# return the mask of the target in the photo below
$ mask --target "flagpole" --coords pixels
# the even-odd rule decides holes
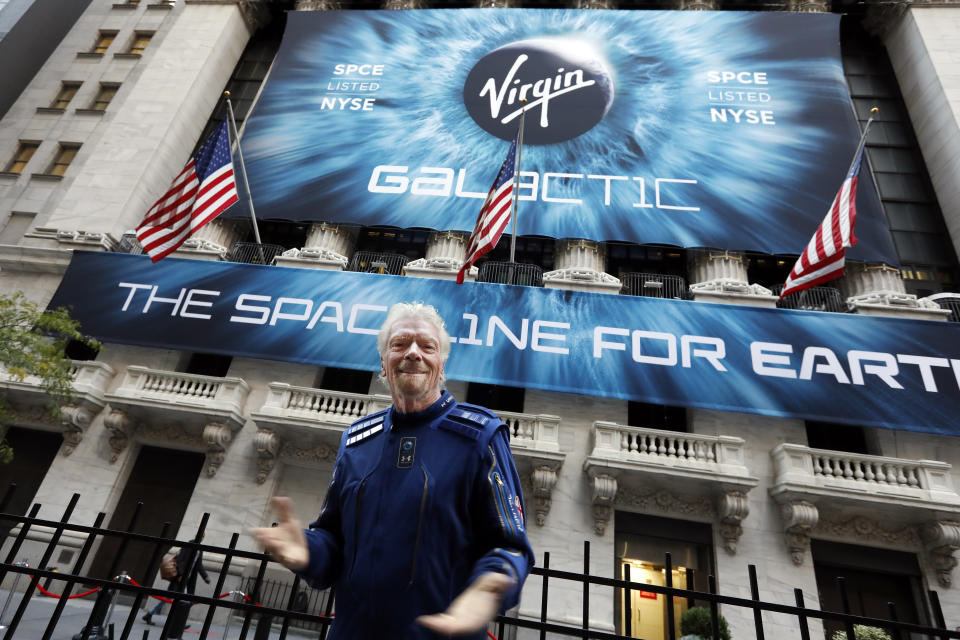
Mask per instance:
[[[253,203],[239,139],[239,134],[237,128],[230,98],[230,91],[223,91],[228,109],[229,119],[234,138],[237,143],[237,152],[245,189],[253,227],[255,239],[259,249],[262,264],[266,264],[266,262],[255,213]]]
[[[867,134],[876,114],[880,112],[877,107],[872,107],[870,111],[871,115],[865,125],[860,138],[856,152],[853,157],[848,172],[852,171],[865,145]]]
[[[517,232],[518,201],[519,199],[519,181],[522,156],[522,146],[524,131],[525,113],[527,100],[523,98],[518,135],[517,154],[514,179],[514,187],[513,210],[512,214],[513,218],[513,227],[510,250],[510,257],[509,261],[512,265],[515,261],[515,252]],[[513,268],[511,265],[511,284],[513,284],[512,272]]]

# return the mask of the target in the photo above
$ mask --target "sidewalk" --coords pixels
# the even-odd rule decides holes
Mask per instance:
[[[41,596],[35,591],[13,637],[17,640],[41,640],[58,601],[56,599]],[[79,598],[68,601],[52,635],[51,640],[69,640],[83,629],[93,607],[93,599]],[[135,621],[128,640],[159,640],[169,605],[165,605],[163,614],[153,617],[153,626],[146,625],[141,618],[145,610],[136,611]],[[213,640],[239,640],[242,627],[242,618],[234,618],[229,626],[225,638],[223,625],[212,625],[207,637]],[[114,639],[119,640],[131,608],[129,604],[121,604],[118,601],[109,620],[114,626]],[[184,631],[181,640],[199,640],[207,607],[197,604],[193,609],[201,616],[199,620],[189,620],[190,628]],[[5,614],[0,622],[0,639],[7,633],[7,629],[22,599],[23,593],[14,593]],[[319,632],[296,629],[291,625],[285,638],[292,640],[319,639]],[[253,640],[258,619],[253,618],[246,636],[247,640]],[[276,624],[268,637],[275,640],[280,638],[280,625]],[[0,589],[0,608],[5,603],[9,593],[8,589]],[[150,599],[150,607],[156,601]]]

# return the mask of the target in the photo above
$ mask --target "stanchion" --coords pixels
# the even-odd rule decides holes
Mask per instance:
[[[114,592],[113,596],[110,601],[110,603],[104,623],[104,626],[109,627],[112,619],[112,615],[114,610],[118,594],[118,590],[113,590]],[[122,584],[126,584],[130,583],[130,575],[125,571],[121,571],[119,575],[114,578],[114,581]]]
[[[5,618],[7,610],[14,595],[19,582],[23,574],[16,572],[14,580],[7,597],[2,608],[0,611],[0,631],[4,630],[8,627],[2,623],[4,618]],[[22,561],[20,562],[15,562],[13,566],[24,568],[30,567],[26,561]]]
[[[73,636],[71,640],[110,640],[107,634],[108,623],[113,611],[118,593],[118,590],[111,588],[102,588],[99,592],[93,608],[86,624],[81,631]],[[131,577],[124,571],[119,575],[115,577],[114,581],[128,583]]]
[[[227,609],[227,617],[224,628],[222,637],[226,640],[232,621],[234,610],[232,609]],[[229,595],[234,598],[234,602],[240,603],[248,597],[240,589],[229,591]]]

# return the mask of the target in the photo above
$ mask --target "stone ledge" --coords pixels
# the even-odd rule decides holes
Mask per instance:
[[[51,274],[63,274],[71,262],[73,253],[73,249],[62,249],[35,247],[27,247],[16,245],[8,245],[0,244],[0,269],[15,272],[46,273]]]

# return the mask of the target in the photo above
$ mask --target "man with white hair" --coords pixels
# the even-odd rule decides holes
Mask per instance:
[[[495,614],[515,605],[534,557],[526,535],[520,484],[510,451],[507,426],[493,413],[481,407],[457,403],[442,387],[451,340],[433,306],[399,303],[391,308],[377,338],[383,377],[389,386],[394,406],[357,421],[344,432],[321,513],[305,532],[292,514],[292,504],[286,497],[272,500],[280,516],[279,526],[251,531],[275,558],[319,589],[336,584],[336,607],[331,640],[416,640],[456,635],[480,639]]]

